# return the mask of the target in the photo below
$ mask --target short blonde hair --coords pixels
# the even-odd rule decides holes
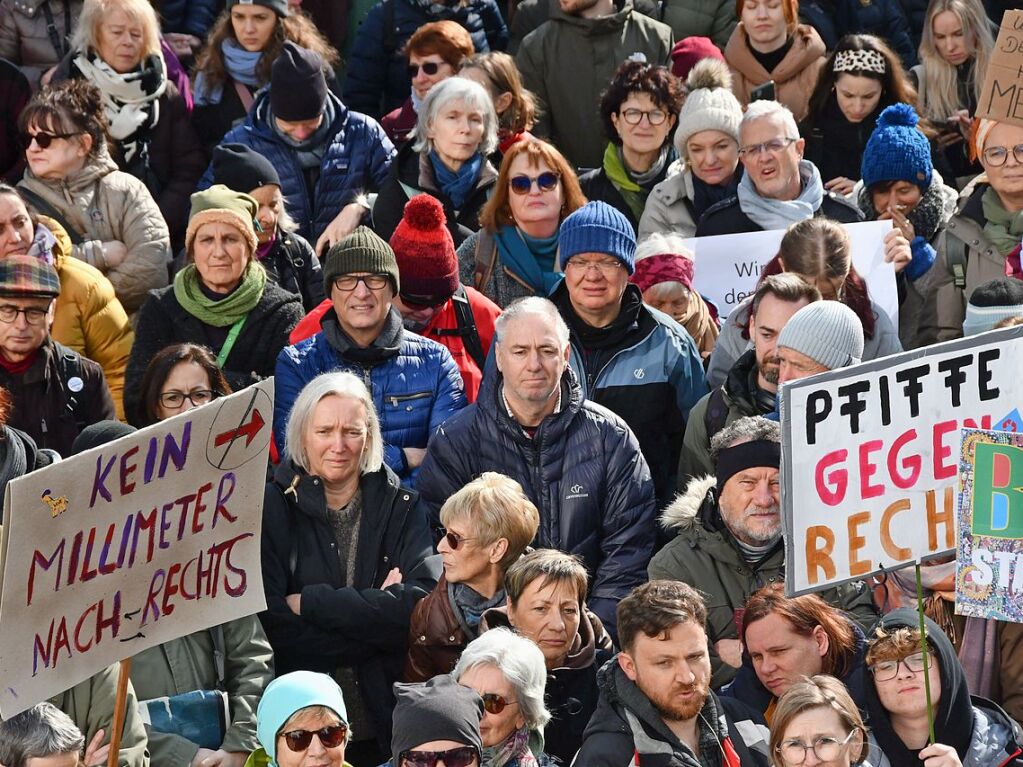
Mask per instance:
[[[152,55],[163,56],[160,41],[160,25],[152,5],[146,0],[85,0],[71,43],[71,48],[83,52],[91,50],[97,51],[100,25],[115,11],[122,10],[133,20],[142,26],[143,35],[142,58]]]
[[[901,626],[889,632],[880,626],[875,631],[875,636],[869,640],[865,663],[869,666],[879,662],[891,660],[900,660],[921,650],[921,635],[919,629]]]
[[[578,557],[555,549],[538,549],[519,558],[508,570],[505,577],[505,591],[511,605],[515,606],[528,586],[535,580],[542,578],[542,586],[560,583],[571,583],[576,590],[580,607],[585,605],[587,594],[588,578],[586,570]]]
[[[439,512],[441,522],[446,528],[455,520],[465,520],[469,522],[480,545],[488,546],[503,538],[507,539],[508,545],[505,555],[498,564],[503,572],[519,558],[535,537],[539,523],[539,513],[536,507],[525,494],[520,484],[507,476],[494,472],[485,472],[481,476],[464,486],[444,503]]]
[[[867,754],[867,731],[861,715],[844,684],[836,678],[825,675],[817,675],[792,685],[779,700],[771,720],[769,748],[769,757],[774,767],[783,767],[777,750],[784,739],[789,725],[794,718],[806,711],[818,708],[829,708],[837,713],[844,726],[859,732],[859,749],[852,755],[851,762],[857,765]],[[849,746],[855,747],[855,741]]]

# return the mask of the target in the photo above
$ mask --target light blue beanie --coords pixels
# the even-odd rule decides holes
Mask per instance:
[[[636,236],[632,225],[620,211],[601,201],[592,201],[567,216],[560,227],[558,243],[559,249],[559,261],[562,271],[572,256],[582,253],[600,253],[614,257],[624,265],[630,276],[635,270]]]
[[[274,680],[266,687],[257,709],[257,738],[270,759],[271,767],[277,767],[276,754],[277,735],[284,724],[296,711],[312,706],[324,706],[334,711],[344,723],[348,723],[347,712],[341,689],[332,677],[326,674],[307,671],[296,671],[282,676]]]

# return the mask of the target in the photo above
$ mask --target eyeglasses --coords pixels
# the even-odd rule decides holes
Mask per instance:
[[[409,78],[414,78],[418,75],[420,68],[427,76],[432,76],[437,74],[442,63],[443,62],[425,62],[419,65],[413,64],[408,65],[407,70]]]
[[[28,325],[37,325],[42,324],[48,313],[49,309],[44,309],[32,307],[28,308],[20,308],[10,305],[4,305],[0,307],[0,321],[8,324],[12,324],[16,321],[18,314],[23,314]]]
[[[450,300],[446,297],[438,297],[430,295],[424,295],[410,294],[403,291],[400,294],[401,302],[412,308],[420,308],[425,309],[438,307]]]
[[[983,150],[983,157],[986,164],[995,167],[999,167],[1006,164],[1010,151],[1010,147],[989,147]],[[1018,144],[1011,148],[1011,152],[1015,159],[1016,163],[1023,164],[1023,144]]]
[[[165,392],[160,394],[160,402],[164,407],[171,408],[177,408],[181,407],[186,399],[195,407],[201,406],[213,400],[215,395],[213,391],[206,389],[197,389],[190,392],[183,392],[175,390]]]
[[[781,138],[765,142],[742,147],[738,150],[740,155],[746,157],[759,157],[764,151],[773,156],[778,154],[799,139],[797,138]]]
[[[61,139],[67,139],[81,134],[81,132],[61,133],[52,133],[41,131],[34,134],[24,133],[21,136],[22,143],[25,149],[29,148],[34,139],[37,146],[42,149],[48,149],[54,140]]]
[[[807,745],[796,739],[783,741],[776,749],[777,752],[788,765],[799,765],[804,763],[808,751],[812,750],[820,762],[830,762],[838,759],[843,748],[847,746],[852,737],[858,731],[853,729],[842,741],[829,737],[818,737],[812,744]]]
[[[347,725],[339,724],[322,728],[318,730],[296,730],[283,733],[282,737],[291,752],[302,752],[308,749],[314,735],[318,737],[324,748],[337,748],[345,742],[348,730]]]
[[[441,537],[446,541],[448,546],[453,550],[458,550],[463,542],[477,540],[477,538],[464,537],[454,532],[441,528]]]
[[[570,258],[566,265],[566,270],[578,272],[589,272],[591,268],[595,268],[605,277],[612,275],[624,266],[620,261],[613,259],[608,259],[597,261],[584,261],[577,258]]]
[[[560,180],[560,176],[556,173],[552,172],[543,172],[534,178],[526,175],[521,175],[515,176],[509,179],[509,185],[512,192],[521,196],[529,194],[533,187],[534,181],[540,192],[548,192],[554,190],[557,186]]]
[[[491,714],[497,715],[503,712],[508,705],[517,705],[517,701],[509,701],[500,694],[492,693],[484,693],[481,697],[483,701],[485,711]]]
[[[440,761],[447,767],[468,767],[473,764],[477,756],[477,749],[472,746],[463,746],[443,751],[427,751],[411,750],[402,752],[399,757],[402,767],[436,767]]]
[[[657,109],[651,110],[642,110],[631,108],[620,113],[626,123],[634,126],[639,124],[644,116],[645,116],[651,126],[658,126],[666,121],[668,114],[662,110]]]
[[[900,660],[890,660],[877,662],[869,667],[874,677],[875,681],[889,681],[897,676],[900,665],[904,665],[911,672],[915,674],[923,671],[924,667],[924,656],[922,651],[908,656]],[[933,659],[928,662],[933,665]]]
[[[346,292],[350,292],[355,290],[360,282],[364,283],[369,290],[380,290],[390,283],[390,277],[385,274],[370,274],[368,275],[345,275],[335,278],[334,285],[337,289]]]

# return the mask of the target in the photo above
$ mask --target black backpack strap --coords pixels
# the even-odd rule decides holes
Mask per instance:
[[[25,201],[40,214],[47,216],[53,219],[63,227],[74,245],[81,245],[85,240],[67,221],[64,217],[56,208],[43,198],[31,190],[19,185],[18,191]]]
[[[723,429],[726,424],[729,409],[726,401],[723,387],[719,386],[712,391],[708,400],[707,408],[704,414],[704,421],[708,442],[712,437]]]
[[[967,251],[967,243],[946,228],[945,247],[946,262],[951,273],[955,287],[959,290],[965,290],[966,284],[966,276],[968,256]]]
[[[81,357],[77,352],[54,341],[55,350],[58,356],[57,360],[60,373],[61,383],[67,399],[67,406],[74,419],[77,430],[81,432],[88,425],[82,411],[84,404],[84,386],[83,369]]]
[[[64,9],[65,37],[62,38],[59,31],[56,26],[54,17],[49,0],[44,0],[40,7],[45,17],[48,37],[57,55],[58,60],[63,59],[70,50],[66,35],[70,35],[71,27],[70,0],[64,0]]]
[[[454,329],[439,328],[433,330],[432,334],[439,336],[460,336],[468,354],[475,361],[481,372],[485,369],[486,354],[482,347],[481,341],[473,312],[464,286],[460,285],[452,297],[458,327]]]

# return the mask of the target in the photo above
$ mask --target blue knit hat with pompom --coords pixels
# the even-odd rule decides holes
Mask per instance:
[[[896,103],[884,109],[878,119],[876,127],[868,142],[862,158],[861,175],[864,186],[868,189],[876,183],[886,181],[906,181],[917,185],[925,191],[931,183],[933,169],[930,144],[927,138],[917,127],[919,119],[913,107],[904,103]]]

